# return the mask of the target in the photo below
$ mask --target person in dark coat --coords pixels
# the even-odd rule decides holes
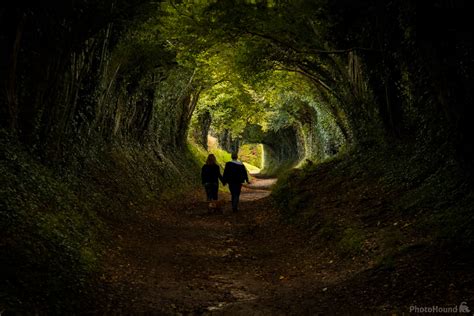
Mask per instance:
[[[237,213],[242,184],[245,182],[250,183],[248,177],[247,171],[243,163],[237,160],[238,156],[237,153],[232,153],[232,161],[226,163],[223,176],[224,182],[229,184],[229,189],[231,193],[232,203],[232,211]]]
[[[205,189],[208,201],[218,200],[218,196],[219,180],[225,185],[223,178],[221,174],[219,165],[217,165],[216,158],[213,154],[209,154],[207,158],[206,163],[202,168],[201,173],[201,177],[202,183]]]

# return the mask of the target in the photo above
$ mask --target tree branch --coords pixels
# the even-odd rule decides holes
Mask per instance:
[[[270,35],[253,31],[247,29],[243,32],[250,35],[263,38],[271,41],[285,47],[290,49],[297,53],[301,53],[306,54],[310,53],[317,54],[323,54],[327,55],[334,54],[343,54],[348,53],[352,51],[362,50],[367,51],[376,51],[373,49],[361,47],[355,47],[344,49],[327,50],[315,49],[302,50],[298,49],[286,42],[276,38]]]

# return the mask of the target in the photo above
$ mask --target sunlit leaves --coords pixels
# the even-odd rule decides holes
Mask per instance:
[[[165,36],[168,49],[176,53],[177,62],[182,66],[196,70],[195,82],[204,87],[196,111],[196,115],[207,110],[212,114],[212,129],[216,132],[230,131],[233,137],[239,137],[248,125],[259,125],[263,131],[276,130],[302,124],[313,124],[311,128],[315,128],[317,112],[325,113],[328,119],[320,128],[333,128],[335,119],[325,107],[325,102],[329,98],[327,89],[322,92],[320,83],[314,83],[319,80],[328,86],[333,86],[335,64],[329,55],[319,53],[329,48],[324,37],[324,24],[317,21],[324,13],[325,1],[185,1],[178,2],[168,1],[162,4],[163,15],[160,21],[160,32]],[[332,127],[325,126],[328,122]]]

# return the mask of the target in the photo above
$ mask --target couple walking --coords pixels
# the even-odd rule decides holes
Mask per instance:
[[[242,184],[245,182],[250,183],[248,178],[247,171],[243,163],[239,161],[237,153],[232,153],[231,157],[232,160],[226,163],[223,175],[221,175],[220,168],[217,164],[215,156],[211,153],[207,158],[206,163],[202,168],[201,174],[202,184],[204,185],[206,192],[208,201],[213,201],[218,200],[218,195],[219,179],[223,185],[229,184],[229,189],[231,193],[232,207],[233,212],[237,213]]]

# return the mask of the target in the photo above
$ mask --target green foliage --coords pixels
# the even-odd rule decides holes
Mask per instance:
[[[315,43],[317,37],[311,35],[320,24],[309,26],[306,14],[315,10],[320,13],[315,5],[304,2],[296,4],[282,3],[275,5],[245,2],[229,4],[204,1],[197,3],[186,1],[179,3],[163,3],[164,16],[160,30],[167,37],[171,39],[169,48],[177,52],[177,59],[180,64],[197,70],[197,75],[205,87],[196,109],[196,117],[203,111],[210,111],[212,115],[212,130],[218,133],[230,130],[232,138],[245,137],[245,128],[251,125],[259,125],[265,133],[269,130],[277,131],[291,127],[299,130],[303,135],[307,157],[313,157],[319,160],[331,155],[346,141],[336,121],[341,120],[342,114],[335,116],[334,111],[327,108],[327,94],[315,86],[309,74],[299,68],[305,61],[317,66],[324,58],[295,53],[300,49],[321,47],[321,43]],[[293,166],[294,162],[276,160],[270,163],[271,156],[267,156],[268,168],[275,172]]]
[[[72,296],[88,291],[87,284],[94,273],[100,247],[97,236],[102,234],[101,220],[127,220],[142,207],[147,207],[197,183],[199,164],[207,154],[185,143],[191,115],[210,111],[214,132],[230,131],[232,139],[244,138],[249,127],[258,127],[258,133],[247,133],[265,145],[264,172],[277,175],[306,158],[314,161],[281,178],[273,194],[287,220],[309,222],[322,215],[319,232],[321,238],[332,240],[343,253],[358,253],[364,236],[357,218],[375,217],[389,209],[396,215],[411,219],[425,235],[448,242],[473,245],[472,186],[464,175],[472,170],[472,126],[467,111],[472,105],[472,35],[463,29],[462,20],[445,29],[437,17],[460,12],[459,3],[436,1],[419,7],[407,2],[333,1],[320,0],[284,1],[164,1],[157,3],[138,1],[76,1],[59,6],[8,8],[0,10],[1,29],[0,44],[7,49],[2,56],[6,71],[1,71],[0,126],[21,137],[13,140],[1,134],[0,197],[2,221],[2,270],[7,272],[1,295],[9,306],[19,306],[22,300],[27,308],[36,304],[57,313],[68,313],[76,306],[67,304]],[[372,204],[367,210],[356,209],[349,201],[364,201],[369,191],[387,206],[386,210]],[[377,237],[384,248],[398,250],[398,237],[388,232]],[[336,203],[345,205],[347,211],[338,225],[321,204],[340,210]],[[220,164],[230,159],[227,152],[213,149]],[[322,198],[343,189],[331,202]],[[344,159],[327,160],[339,152]],[[415,20],[427,20],[420,27]],[[319,187],[321,180],[328,188]]]
[[[452,162],[445,160],[446,148],[442,149],[436,154],[428,157],[423,154],[424,150],[419,148],[408,149],[404,146],[393,144],[389,147],[368,151],[350,152],[320,164],[306,163],[297,170],[290,171],[280,178],[274,187],[272,195],[284,219],[312,230],[319,241],[332,243],[341,255],[349,255],[367,251],[365,242],[369,239],[370,255],[383,265],[389,266],[392,259],[414,241],[453,245],[460,247],[469,247],[474,243],[472,233],[474,200],[469,188],[468,179],[461,174],[461,170]]]
[[[0,146],[5,150],[0,158],[0,208],[2,240],[0,248],[2,283],[0,290],[0,304],[4,309],[29,312],[40,307],[59,313],[74,312],[87,304],[87,297],[93,297],[92,281],[97,273],[97,263],[102,246],[101,237],[103,230],[102,222],[93,210],[92,205],[81,199],[74,190],[71,182],[79,179],[68,179],[59,177],[51,171],[32,159],[26,152],[13,142],[1,137]]]
[[[216,156],[216,159],[218,163],[221,167],[222,170],[226,162],[231,161],[231,154],[224,150],[217,148],[215,149],[211,149],[210,152]]]
[[[336,223],[332,221],[328,221],[330,222],[327,222],[317,231],[316,236],[325,241],[333,241],[337,239],[339,235],[339,231],[338,231]]]
[[[363,243],[365,239],[364,233],[361,229],[349,227],[345,229],[342,233],[341,238],[338,242],[338,247],[340,252],[345,255],[352,255],[360,253],[362,248]]]
[[[43,313],[64,314],[75,313],[79,310],[93,310],[101,299],[96,282],[100,274],[102,252],[108,244],[109,225],[116,221],[131,221],[138,212],[154,208],[159,203],[173,198],[199,184],[199,167],[190,152],[184,151],[174,157],[170,152],[164,161],[154,151],[143,147],[116,145],[79,153],[83,159],[80,170],[75,169],[75,165],[63,166],[60,174],[56,168],[42,164],[15,139],[2,132],[0,136],[0,210],[1,220],[0,267],[2,282],[0,289],[0,306],[8,311],[27,313],[33,310]]]
[[[297,190],[298,180],[300,178],[301,172],[300,170],[285,170],[287,171],[280,174],[276,183],[273,187],[271,195],[277,206],[279,207],[282,214],[285,218],[289,218],[294,216],[299,213],[300,209],[292,209],[291,206],[296,204],[297,206],[298,203],[292,201],[294,196],[294,194]]]
[[[203,148],[196,144],[194,144],[191,140],[187,142],[187,147],[189,151],[194,158],[195,161],[200,165],[204,165],[206,161],[208,153],[207,155],[207,153]]]
[[[262,174],[268,177],[281,177],[282,174],[287,171],[291,170],[295,167],[297,163],[296,162],[292,160],[286,161],[281,162],[283,161],[276,160],[269,158],[265,158],[264,161],[264,167],[262,170]]]
[[[388,256],[383,256],[378,262],[378,267],[389,270],[391,270],[395,268],[395,260],[393,256],[391,255],[386,255]]]
[[[250,164],[251,165],[258,167],[256,168],[261,168],[262,164],[262,152],[263,148],[261,144],[245,144],[240,147],[239,152],[239,156],[242,161]]]

